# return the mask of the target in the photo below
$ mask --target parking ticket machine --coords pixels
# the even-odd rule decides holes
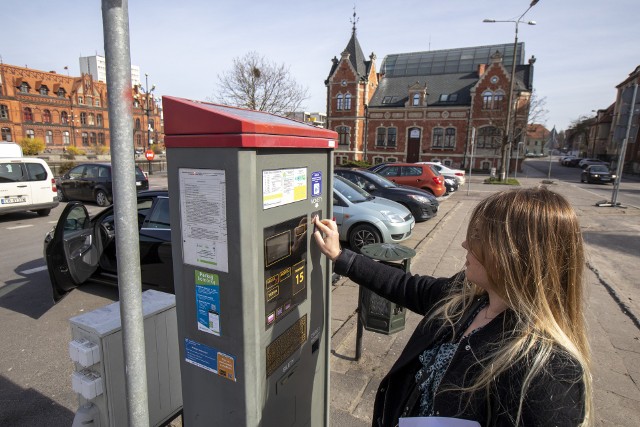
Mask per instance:
[[[313,216],[329,217],[332,207],[332,153],[337,133],[266,113],[164,96],[163,102],[172,231],[173,259],[185,426],[328,426],[329,358],[330,263],[320,252],[312,240]]]

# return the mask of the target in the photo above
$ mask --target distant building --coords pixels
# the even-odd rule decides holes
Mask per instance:
[[[291,112],[286,114],[286,117],[295,120],[303,122],[312,124],[319,127],[326,127],[326,121],[327,115],[323,113],[317,112]]]
[[[354,24],[351,37],[339,58],[335,57],[325,84],[327,88],[327,127],[339,133],[339,142],[334,153],[336,165],[351,160],[365,160],[370,163],[401,161],[413,162],[440,160],[443,164],[458,167],[468,167],[473,153],[473,167],[487,169],[501,166],[501,149],[505,134],[507,109],[513,58],[516,62],[514,89],[515,121],[513,141],[519,141],[527,122],[530,98],[533,88],[533,58],[524,65],[524,43],[518,43],[515,54],[513,43],[422,52],[392,54],[385,57],[378,73],[375,53],[365,57],[357,38]],[[517,142],[512,147],[514,158]]]
[[[107,82],[106,65],[105,57],[98,55],[81,57],[79,59],[80,70],[81,74],[88,74],[92,75],[93,79],[105,83]],[[132,87],[137,86],[140,82],[140,67],[132,64],[131,69],[131,73]]]
[[[19,141],[23,138],[40,138],[46,143],[46,148],[52,151],[62,151],[65,147],[74,146],[91,150],[111,146],[110,137],[107,85],[84,73],[79,77],[66,76],[52,71],[47,72],[0,63],[0,128],[2,141]],[[147,138],[161,143],[163,139],[160,107],[153,98],[147,99],[145,95],[140,93],[138,87],[132,88],[134,129],[132,145],[138,148],[146,148]],[[150,113],[147,117],[147,104]]]
[[[519,154],[520,157],[527,154],[538,155],[546,154],[548,150],[546,146],[548,142],[551,132],[544,126],[540,124],[532,124],[527,127],[527,133],[526,138],[520,138],[522,139],[514,142],[514,144],[519,144],[520,153]]]

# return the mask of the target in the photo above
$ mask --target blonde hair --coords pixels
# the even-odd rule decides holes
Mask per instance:
[[[519,423],[527,389],[535,375],[543,371],[553,352],[559,349],[572,357],[581,366],[584,389],[585,416],[583,426],[592,424],[592,383],[590,371],[590,355],[583,309],[583,272],[584,262],[583,241],[575,212],[565,198],[543,187],[499,192],[481,201],[474,209],[467,232],[467,244],[469,249],[485,268],[494,290],[506,303],[515,316],[515,329],[511,338],[481,362],[484,367],[472,385],[463,390],[471,392],[483,389],[489,391],[496,377],[518,362],[526,361],[529,367],[520,390],[520,402],[515,425]],[[444,305],[433,315],[445,320],[452,327],[477,296],[485,291],[472,283],[464,282],[449,297]]]

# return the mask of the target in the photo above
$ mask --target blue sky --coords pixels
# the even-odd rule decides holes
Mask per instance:
[[[432,50],[513,42],[515,26],[511,23],[482,23],[483,18],[513,20],[526,10],[531,0],[399,0],[394,2],[378,0],[327,0],[312,2],[302,0],[236,1],[202,0],[173,1],[130,0],[129,5],[131,61],[149,75],[149,84],[156,84],[156,94],[205,100],[214,94],[218,75],[229,69],[234,58],[253,50],[275,62],[288,64],[294,78],[309,89],[310,98],[306,102],[306,111],[326,111],[326,89],[324,84],[334,56],[339,56],[349,40],[354,3],[358,14],[357,34],[365,55],[375,52],[378,67],[386,54]],[[534,85],[539,96],[546,97],[547,127],[565,128],[578,117],[608,106],[615,100],[615,86],[625,79],[640,63],[640,27],[637,20],[637,0],[612,0],[603,3],[574,0],[542,0],[525,15],[525,20],[536,20],[537,26],[519,25],[519,40],[525,42],[525,57],[536,56]],[[82,55],[104,54],[101,1],[67,0],[60,2],[45,0],[3,0],[2,27],[5,42],[0,47],[0,55],[4,63],[63,73],[66,65],[72,75],[79,75],[78,57]]]

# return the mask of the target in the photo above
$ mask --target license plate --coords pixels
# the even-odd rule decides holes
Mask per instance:
[[[141,186],[142,184],[142,182],[140,181],[136,181],[136,186]]]
[[[24,197],[20,197],[16,198],[8,198],[0,199],[0,202],[3,204],[7,204],[24,203],[26,202],[26,198]]]

